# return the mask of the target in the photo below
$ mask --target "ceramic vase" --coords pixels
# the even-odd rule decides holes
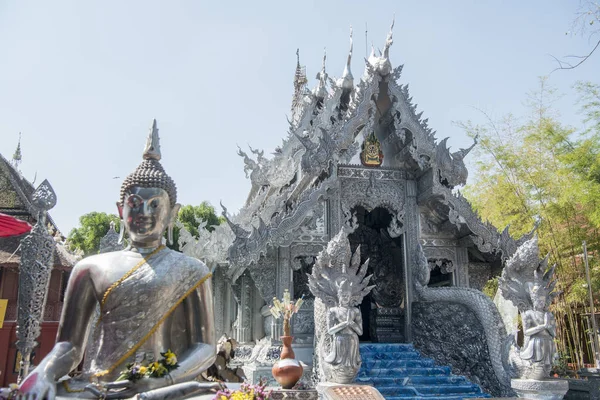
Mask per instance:
[[[280,359],[273,365],[272,374],[276,381],[280,384],[283,389],[292,389],[302,376],[303,372],[303,368],[298,360],[295,359],[295,355],[292,346],[293,336],[280,336],[283,344]]]

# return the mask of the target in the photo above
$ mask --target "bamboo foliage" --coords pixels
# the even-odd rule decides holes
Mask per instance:
[[[557,97],[554,89],[542,77],[538,90],[528,95],[525,116],[518,118],[510,114],[497,122],[484,113],[485,123],[478,125],[468,122],[458,124],[471,136],[479,135],[480,143],[475,152],[475,176],[463,191],[483,218],[488,220],[501,229],[510,224],[513,236],[518,237],[532,229],[536,221],[542,221],[538,233],[541,252],[550,254],[550,262],[557,264],[558,289],[562,292],[553,305],[557,320],[557,346],[561,357],[577,367],[592,361],[585,356],[591,354],[587,324],[582,319],[581,314],[591,311],[587,302],[587,287],[583,265],[581,244],[584,239],[588,245],[593,291],[600,294],[600,264],[598,254],[600,244],[600,85],[580,82],[575,89],[579,95],[579,103],[586,129],[578,129],[561,125],[558,111],[553,106]]]

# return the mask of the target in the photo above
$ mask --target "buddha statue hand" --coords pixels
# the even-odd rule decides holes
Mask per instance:
[[[182,398],[193,394],[197,394],[205,392],[214,392],[223,388],[219,382],[198,382],[194,381],[161,387],[155,387],[153,381],[159,380],[152,378],[144,378],[135,382],[129,381],[118,381],[102,385],[98,384],[90,384],[85,389],[99,398],[106,399],[128,398],[138,394],[138,399],[157,400],[171,398]]]
[[[38,399],[54,399],[56,396],[56,383],[46,375],[33,371],[21,384],[18,389],[18,393],[25,394],[31,398]]]
[[[94,383],[86,386],[85,390],[92,393],[99,398],[107,399],[130,398],[137,394],[168,386],[173,384],[172,378],[168,375],[160,378],[146,377],[135,381],[127,380],[122,380],[108,383],[98,384]]]

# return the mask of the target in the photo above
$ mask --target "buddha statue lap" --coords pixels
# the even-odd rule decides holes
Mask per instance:
[[[68,284],[56,344],[52,350],[24,380],[18,389],[22,394],[34,394],[38,399],[60,396],[84,398],[125,398],[175,384],[192,381],[213,364],[216,356],[216,343],[210,270],[201,261],[166,248],[161,242],[166,229],[171,239],[174,220],[179,209],[176,199],[176,186],[161,166],[158,130],[154,121],[143,156],[143,161],[134,172],[125,179],[117,205],[122,222],[121,232],[128,231],[130,246],[125,250],[86,257],[73,268]],[[217,384],[193,382],[196,391],[217,389]],[[74,370],[84,360],[82,373],[74,378],[62,379]]]

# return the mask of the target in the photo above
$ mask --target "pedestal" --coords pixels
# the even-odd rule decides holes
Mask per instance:
[[[538,381],[539,380],[511,379],[511,388],[517,393],[518,397],[539,400],[561,400],[567,392],[569,388],[567,380],[558,380],[558,379]]]
[[[600,368],[585,368],[578,371],[578,373],[581,377],[585,377],[588,381],[588,386],[590,395],[589,400],[600,400]]]
[[[315,390],[297,390],[289,389],[291,390],[281,389],[273,389],[271,392],[271,399],[274,400],[318,400],[319,398],[318,392]]]
[[[383,396],[379,392],[379,391],[372,386],[355,384],[342,384],[326,382],[322,382],[318,384],[316,388],[320,398],[327,400],[385,400]]]

